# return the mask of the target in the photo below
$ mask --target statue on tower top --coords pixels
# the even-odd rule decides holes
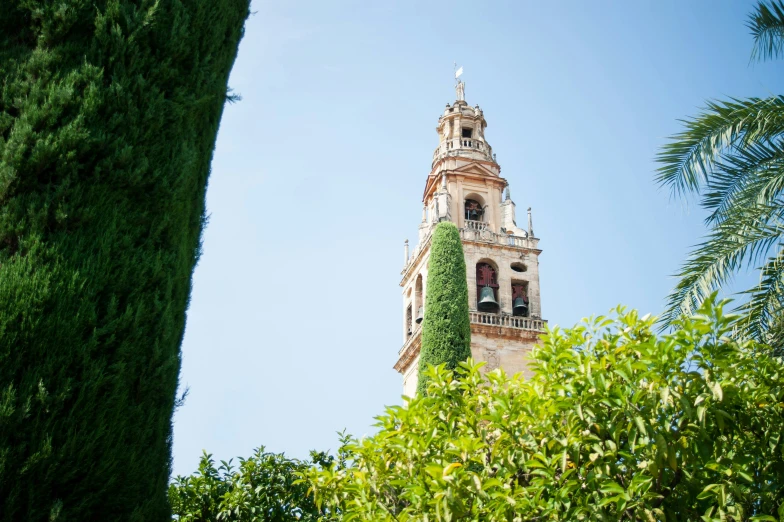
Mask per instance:
[[[455,73],[456,85],[456,93],[458,101],[465,101],[465,86],[464,82],[459,79],[463,72],[463,68],[462,66],[456,69]]]

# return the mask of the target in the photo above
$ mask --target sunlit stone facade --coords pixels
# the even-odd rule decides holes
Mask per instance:
[[[432,166],[424,189],[422,218],[417,246],[411,252],[407,241],[405,247],[405,264],[400,285],[403,290],[403,344],[394,368],[403,375],[403,393],[412,397],[416,391],[422,323],[416,320],[422,316],[425,299],[431,233],[439,221],[452,221],[460,228],[467,269],[473,357],[477,361],[487,361],[486,370],[502,367],[507,373],[526,372],[527,356],[543,328],[539,280],[539,239],[534,235],[530,207],[527,214],[527,228],[518,228],[514,203],[511,199],[507,180],[500,176],[501,169],[485,136],[486,120],[479,106],[472,107],[464,101],[464,84],[458,82],[457,101],[446,107],[438,122],[439,145],[434,152]]]

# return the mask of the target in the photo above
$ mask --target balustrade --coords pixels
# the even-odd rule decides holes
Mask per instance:
[[[530,330],[543,331],[546,321],[539,319],[535,319],[527,317],[523,317],[471,311],[470,314],[470,323],[479,324],[491,325],[510,328]]]
[[[481,231],[487,230],[489,224],[484,222],[479,221],[469,220],[465,220],[465,229],[470,230],[482,232]]]
[[[523,248],[536,248],[536,239],[506,234],[497,234],[489,230],[487,223],[466,220],[464,228],[460,228],[460,237],[464,240],[495,243],[506,246],[511,246]]]
[[[524,330],[528,330],[540,332],[544,331],[545,320],[501,314],[470,311],[470,323],[496,326]],[[420,341],[422,330],[422,325],[418,324],[414,326],[412,334],[408,337],[399,351],[399,355],[406,353],[413,344]]]
[[[472,138],[454,138],[452,139],[446,140],[440,144],[434,152],[433,157],[434,161],[443,156],[457,151],[466,149],[483,153],[489,158],[492,156],[492,148],[484,141]]]

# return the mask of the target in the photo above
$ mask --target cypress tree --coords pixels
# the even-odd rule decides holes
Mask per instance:
[[[425,373],[427,366],[445,364],[447,368],[454,369],[459,363],[468,359],[471,355],[470,327],[465,259],[457,227],[452,222],[441,222],[436,227],[431,240],[431,250],[429,259],[424,316],[419,364],[418,385],[418,393],[423,394],[426,390],[428,379]]]
[[[200,251],[200,238],[205,219],[205,192],[218,126],[227,94],[227,84],[249,7],[249,0],[4,0],[0,15],[0,226],[0,521],[171,520],[166,494],[171,465],[172,419],[180,364],[180,350],[193,270]]]

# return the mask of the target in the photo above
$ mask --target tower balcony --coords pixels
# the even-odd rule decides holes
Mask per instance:
[[[469,311],[470,324],[472,325],[472,333],[482,333],[489,328],[508,338],[526,337],[534,340],[545,331],[546,320],[509,315],[504,313],[489,313],[474,311]],[[412,333],[405,341],[399,352],[397,361],[393,368],[402,374],[420,353],[422,336],[422,325],[417,325]]]
[[[485,141],[475,138],[453,138],[445,140],[438,146],[433,155],[433,160],[431,168],[440,160],[446,157],[455,156],[464,156],[470,158],[490,161],[494,161],[492,149]]]
[[[526,237],[507,234],[499,234],[492,231],[488,228],[487,223],[466,220],[464,228],[459,229],[461,240],[467,241],[496,244],[498,245],[528,249],[537,249],[539,239],[534,237]]]
[[[532,318],[528,317],[514,316],[506,314],[490,313],[475,311],[469,311],[470,321],[473,324],[496,326],[504,328],[509,328],[527,330],[539,332],[543,332],[547,323],[546,320]]]

